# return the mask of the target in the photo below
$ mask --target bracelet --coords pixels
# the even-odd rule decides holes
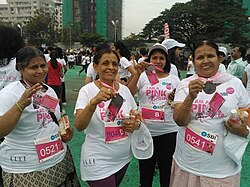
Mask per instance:
[[[191,108],[186,106],[183,104],[181,105],[182,109],[190,111]]]
[[[19,105],[18,100],[15,104],[20,111],[21,112],[23,112],[23,110],[21,106]]]

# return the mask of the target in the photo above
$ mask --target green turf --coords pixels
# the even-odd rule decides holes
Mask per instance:
[[[83,71],[80,77],[77,75],[77,71],[81,68],[79,66],[75,66],[76,69],[68,69],[68,72],[66,74],[66,84],[67,106],[63,108],[65,108],[67,115],[69,115],[71,120],[71,124],[74,124],[74,119],[73,112],[75,104],[79,89],[84,85],[85,74]],[[71,150],[79,179],[82,187],[88,186],[80,179],[80,158],[81,146],[84,140],[85,136],[83,132],[79,132],[75,129],[73,139],[69,142],[69,146]],[[124,178],[120,186],[123,187],[134,187],[139,186],[139,178],[138,163],[136,159],[132,159],[128,169]],[[248,160],[250,160],[250,146],[248,145],[247,149],[242,162],[243,167],[241,177],[241,187],[250,187],[250,178],[248,174],[250,172],[250,168]],[[159,187],[159,173],[157,172],[154,178],[153,187]],[[181,75],[182,78],[186,76],[186,73],[182,70]]]

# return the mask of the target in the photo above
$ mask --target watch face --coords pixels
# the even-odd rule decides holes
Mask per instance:
[[[205,88],[204,86],[203,91],[207,94],[212,94],[216,91],[216,87],[215,84],[210,81],[207,81],[205,84]]]

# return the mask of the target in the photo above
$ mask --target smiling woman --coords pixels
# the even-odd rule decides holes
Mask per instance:
[[[196,44],[193,55],[196,74],[182,80],[176,91],[174,102],[174,119],[181,128],[178,129],[176,147],[173,157],[173,163],[170,187],[188,186],[204,186],[208,187],[219,186],[224,186],[231,187],[240,186],[240,179],[241,163],[233,159],[231,155],[225,152],[225,134],[233,134],[235,141],[240,140],[247,141],[246,138],[249,133],[247,126],[246,118],[242,117],[237,123],[233,123],[229,120],[225,123],[225,119],[229,116],[232,109],[247,108],[250,103],[250,99],[241,81],[237,78],[227,73],[218,73],[219,64],[218,55],[219,55],[218,46],[214,43],[210,41],[203,41]]]
[[[56,186],[79,186],[76,175],[73,160],[70,152],[63,140],[63,136],[60,135],[58,126],[56,120],[60,118],[60,112],[57,97],[54,91],[48,86],[43,83],[48,71],[47,65],[43,53],[38,49],[30,47],[24,47],[19,50],[16,57],[17,67],[21,75],[22,80],[14,82],[3,88],[0,92],[0,137],[6,137],[0,147],[0,164],[3,169],[3,180],[4,186],[18,186],[23,187],[30,186],[39,187],[43,186],[47,187]],[[47,103],[39,102],[43,99],[47,98]],[[51,111],[53,111],[56,119],[52,119]],[[52,179],[51,175],[55,176]]]
[[[115,81],[119,66],[118,67],[119,58],[115,51],[108,49],[102,49],[95,54],[94,61],[94,67],[99,76],[99,79],[84,86],[81,89],[78,96],[75,108],[75,127],[80,131],[85,130],[86,138],[82,146],[81,159],[81,178],[85,181],[92,187],[104,186],[115,187],[120,185],[132,157],[131,144],[132,143],[131,139],[132,135],[137,137],[137,133],[144,134],[143,129],[146,129],[137,117],[139,115],[134,111],[137,107],[133,97],[127,87]],[[123,118],[128,115],[128,120]],[[152,148],[150,142],[148,147]]]

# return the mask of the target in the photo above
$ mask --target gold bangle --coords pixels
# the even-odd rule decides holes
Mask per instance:
[[[23,112],[23,110],[21,106],[19,105],[18,100],[15,104],[20,111],[21,112]]]
[[[181,105],[182,109],[190,111],[191,107],[188,107],[183,104]]]

